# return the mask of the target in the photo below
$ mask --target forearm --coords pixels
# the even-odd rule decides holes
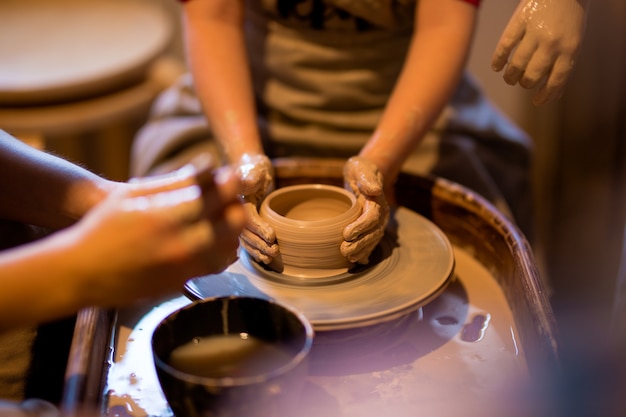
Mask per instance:
[[[34,149],[1,131],[0,132],[0,188],[2,195],[0,202],[0,218],[54,228],[64,227],[74,222],[104,197],[113,184],[82,168],[65,160]]]
[[[386,187],[393,183],[407,157],[434,123],[443,108],[452,96],[464,69],[473,34],[476,11],[475,7],[467,3],[456,0],[436,1],[423,1],[416,12],[416,30],[402,72],[376,129],[370,140],[362,150],[360,155],[375,163],[384,175]]]
[[[81,295],[75,285],[77,276],[73,273],[71,264],[76,255],[66,248],[64,244],[60,242],[56,235],[36,242],[0,252],[0,269],[2,277],[2,291],[0,291],[0,331],[25,325],[32,325],[69,316],[83,307]]]
[[[195,0],[185,4],[184,11],[185,34],[190,65],[195,85],[206,115],[217,140],[231,162],[237,161],[245,153],[263,153],[256,122],[256,113],[243,32],[243,2],[239,0]]]

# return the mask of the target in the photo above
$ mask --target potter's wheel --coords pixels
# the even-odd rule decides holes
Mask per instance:
[[[193,300],[217,296],[232,295],[241,295],[271,298],[293,306],[305,314],[317,331],[345,329],[372,325],[395,319],[419,308],[438,296],[446,287],[452,276],[454,268],[454,258],[451,244],[441,230],[426,218],[404,207],[398,207],[392,214],[386,234],[371,258],[371,265],[327,278],[295,279],[290,281],[280,274],[263,269],[247,256],[244,250],[240,250],[240,259],[220,274],[196,278],[187,282],[185,286],[186,295]]]

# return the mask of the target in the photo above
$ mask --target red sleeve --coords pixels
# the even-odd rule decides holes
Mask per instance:
[[[480,1],[482,0],[461,0],[466,2],[472,4],[478,7],[480,5]]]

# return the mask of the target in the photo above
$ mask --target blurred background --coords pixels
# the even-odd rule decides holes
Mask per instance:
[[[590,1],[586,32],[579,58],[564,95],[559,101],[542,107],[534,107],[531,102],[532,92],[506,85],[500,75],[489,68],[491,54],[517,2],[510,1],[483,0],[481,20],[469,66],[493,101],[533,138],[535,144],[534,191],[538,238],[535,249],[538,264],[551,288],[551,301],[557,319],[561,340],[560,350],[565,369],[556,394],[562,401],[556,415],[581,416],[623,416],[626,411],[626,400],[622,398],[626,384],[626,26],[626,3],[622,0]]]
[[[495,104],[534,139],[536,151],[533,169],[538,239],[536,253],[538,264],[551,289],[553,306],[562,329],[564,346],[573,346],[583,338],[605,337],[612,322],[619,276],[626,282],[624,247],[626,212],[626,4],[623,0],[591,1],[586,34],[577,65],[564,95],[558,102],[537,108],[531,104],[532,92],[505,84],[501,74],[492,72],[490,66],[492,52],[518,1],[514,0],[483,0],[479,26],[468,67]],[[137,19],[124,26],[124,21],[132,14],[120,13],[101,30],[103,39],[122,33],[126,37],[125,47],[145,48],[148,54],[143,61],[123,62],[131,76],[124,81],[112,80],[117,99],[107,104],[116,112],[103,111],[107,103],[89,98],[90,106],[78,108],[62,104],[58,113],[44,121],[23,103],[12,102],[0,96],[0,126],[25,139],[56,152],[114,179],[126,179],[128,166],[128,149],[134,133],[146,117],[151,100],[185,68],[179,17],[179,4],[174,0],[137,0],[158,8],[161,13],[146,20]],[[21,49],[19,37],[11,35],[10,28],[19,22],[19,17],[0,14],[0,88],[6,73],[5,52]],[[623,314],[617,322],[617,333],[626,333]],[[6,5],[24,0],[1,0]],[[131,4],[129,0],[116,0],[120,4]]]
[[[506,85],[499,74],[489,68],[491,54],[517,2],[485,0],[482,7],[481,19],[469,67],[478,78],[492,100],[533,138],[536,146],[534,179],[539,246],[537,253],[544,274],[553,286],[553,306],[558,314],[572,316],[579,310],[588,308],[587,314],[594,313],[594,326],[608,326],[613,305],[624,239],[626,211],[626,24],[626,3],[620,0],[590,2],[586,34],[577,64],[564,95],[558,102],[535,108],[531,102],[532,92]],[[584,320],[584,315],[576,314],[578,320]]]

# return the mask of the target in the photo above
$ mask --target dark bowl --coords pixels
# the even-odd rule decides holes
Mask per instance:
[[[313,342],[314,333],[311,325],[303,315],[292,308],[267,299],[231,296],[205,299],[186,306],[169,315],[156,328],[152,337],[152,347],[155,367],[162,390],[174,414],[179,417],[196,416],[279,416],[295,415],[299,400],[299,396],[306,381],[308,356]]]

